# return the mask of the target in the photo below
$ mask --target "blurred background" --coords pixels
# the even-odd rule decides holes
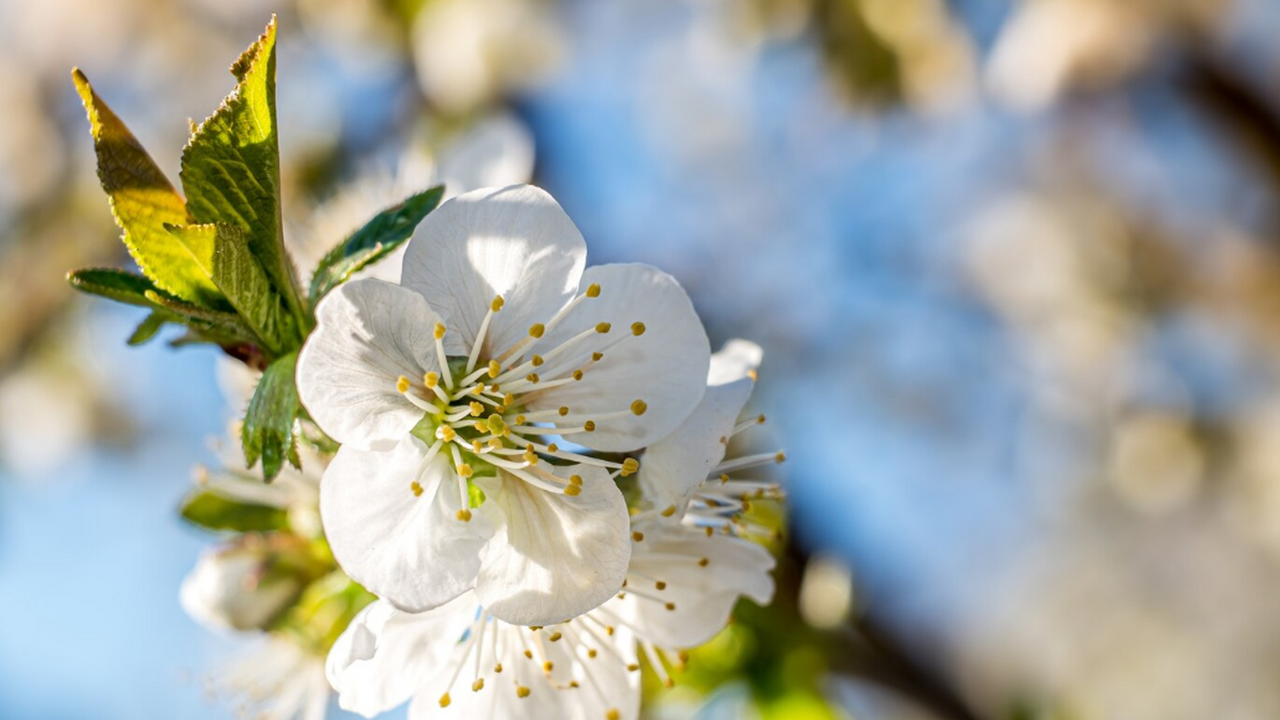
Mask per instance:
[[[303,267],[378,209],[439,177],[455,189],[533,178],[561,202],[587,238],[593,262],[650,261],[680,278],[704,316],[714,346],[743,335],[767,349],[752,408],[770,414],[771,442],[788,449],[789,533],[773,608],[740,607],[738,622],[696,656],[677,688],[649,705],[652,717],[940,720],[1246,720],[1280,716],[1280,78],[1280,3],[1252,0],[281,0],[273,6],[249,0],[0,0],[0,573],[0,717],[48,720],[226,719],[233,707],[210,696],[208,678],[244,641],[208,633],[181,611],[177,586],[211,539],[176,516],[194,463],[214,461],[210,442],[238,410],[217,385],[214,350],[124,345],[141,311],[73,295],[62,277],[71,268],[128,262],[96,178],[87,125],[68,73],[79,65],[173,179],[190,118],[205,118],[233,84],[225,69],[274,12],[280,13],[279,106],[288,236]]]

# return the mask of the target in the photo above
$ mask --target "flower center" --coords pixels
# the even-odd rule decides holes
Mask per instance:
[[[548,348],[544,338],[582,302],[600,297],[601,287],[594,283],[544,323],[533,323],[526,336],[501,351],[486,352],[486,338],[493,318],[506,304],[498,295],[489,304],[467,358],[446,356],[443,339],[449,330],[440,322],[433,328],[439,372],[428,372],[421,378],[399,377],[395,390],[424,412],[423,419],[411,432],[430,447],[411,488],[416,497],[422,493],[418,481],[438,454],[445,453],[455,467],[462,508],[457,514],[458,520],[469,521],[476,491],[468,479],[479,476],[514,477],[543,490],[575,496],[582,492],[582,476],[572,474],[567,481],[548,470],[548,466],[578,463],[608,468],[613,477],[633,475],[640,466],[634,458],[612,460],[588,455],[556,444],[567,436],[592,433],[619,418],[644,415],[649,405],[638,397],[626,407],[602,413],[582,413],[567,405],[535,411],[529,409],[536,400],[545,407],[557,388],[581,381],[617,344],[642,336],[647,330],[642,322],[633,322],[627,333],[614,333],[611,323],[601,322]]]

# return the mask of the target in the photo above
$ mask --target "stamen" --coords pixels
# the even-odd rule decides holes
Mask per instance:
[[[452,390],[454,386],[453,382],[452,373],[448,364],[448,359],[443,344],[442,339],[445,335],[447,331],[446,327],[441,323],[437,322],[434,329],[434,337],[438,360],[447,390]]]
[[[640,399],[636,399],[630,406],[631,412],[638,417],[644,415],[648,408],[647,403]]]
[[[500,295],[494,298],[491,302],[478,331],[466,364],[466,373],[471,373],[474,369],[482,346],[493,315],[502,309],[504,301]]]
[[[645,324],[642,322],[636,322],[631,325],[631,331],[634,336],[640,336],[644,334],[646,330]]]

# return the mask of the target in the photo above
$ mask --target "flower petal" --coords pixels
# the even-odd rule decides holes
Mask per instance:
[[[567,620],[600,605],[621,588],[630,555],[629,516],[623,495],[603,468],[579,465],[547,468],[563,479],[576,474],[583,478],[581,495],[571,496],[539,489],[507,473],[475,480],[488,497],[481,509],[493,524],[496,532],[484,551],[475,590],[483,605],[496,617],[510,623],[522,625],[548,625]]]
[[[525,184],[500,189],[486,188],[458,195],[430,214],[419,226],[408,246],[402,270],[402,284],[422,294],[433,309],[440,313],[449,330],[444,339],[448,355],[468,356],[494,296],[501,295],[506,305],[491,319],[481,356],[489,359],[527,336],[532,323],[545,323],[575,295],[585,262],[587,248],[579,231],[551,196],[539,188]]]
[[[731,340],[723,349],[712,356],[706,392],[702,400],[686,420],[668,436],[648,447],[642,457],[638,479],[643,495],[658,509],[674,506],[679,511],[671,516],[678,521],[693,493],[716,465],[723,460],[727,446],[723,440],[728,438],[750,396],[754,383],[747,373],[758,368],[762,355],[759,347],[747,341]]]
[[[303,348],[298,360],[297,381],[301,402],[324,431],[339,442],[366,450],[391,448],[421,419],[424,413],[396,390],[397,379],[403,376],[419,382],[426,371],[438,370],[432,333],[437,317],[421,296],[381,280],[365,279],[345,283],[325,297],[316,309],[317,324]]]
[[[481,517],[466,523],[455,516],[462,505],[452,468],[440,454],[420,472],[426,449],[418,439],[409,436],[389,452],[370,452],[342,446],[323,477],[321,489],[321,516],[334,556],[345,572],[367,589],[406,611],[418,612],[435,608],[471,588],[480,564],[479,555],[491,530]]]
[[[339,695],[339,703],[342,708],[371,718],[408,700],[421,685],[423,679],[442,671],[459,638],[476,614],[478,604],[473,594],[467,593],[431,611],[415,614],[403,612],[384,600],[376,601],[360,612],[330,650],[326,664],[326,676]]]
[[[583,380],[547,390],[529,404],[533,409],[546,410],[567,406],[574,415],[598,415],[629,410],[637,399],[647,405],[642,415],[627,414],[598,422],[594,432],[572,435],[573,441],[601,451],[631,451],[649,444],[669,434],[687,417],[701,399],[705,389],[710,354],[708,338],[688,296],[675,279],[656,268],[641,264],[612,264],[589,268],[582,276],[582,285],[600,284],[601,296],[583,301],[536,348],[545,354],[570,338],[605,321],[612,326],[607,334],[593,335],[548,363],[541,374],[546,381],[569,375],[576,368],[584,368]],[[591,363],[591,352],[603,349],[604,357],[598,362]],[[633,323],[643,323],[642,335],[633,335]],[[613,347],[606,346],[620,334],[626,335]]]
[[[631,569],[628,587],[661,581],[666,584],[660,592],[648,584],[648,598],[632,593],[611,601],[605,608],[625,618],[639,638],[663,647],[682,648],[694,647],[708,641],[726,625],[733,607],[740,596],[746,596],[763,605],[772,599],[774,583],[770,573],[775,564],[773,557],[760,545],[741,538],[718,534],[708,537],[701,528],[645,522],[643,526],[644,540],[635,544]],[[688,558],[682,561],[672,561],[673,556]],[[663,602],[671,602],[669,611]]]

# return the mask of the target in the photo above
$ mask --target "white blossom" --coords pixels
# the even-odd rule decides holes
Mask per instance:
[[[400,286],[371,278],[348,283],[333,291],[317,308],[317,325],[299,357],[298,393],[315,422],[343,446],[323,478],[320,510],[336,559],[352,578],[401,609],[412,612],[435,608],[474,587],[477,598],[492,616],[518,624],[549,624],[579,615],[616,593],[624,578],[630,551],[626,504],[611,478],[636,472],[635,459],[582,454],[569,443],[605,453],[633,452],[670,433],[688,416],[704,394],[710,346],[684,289],[667,274],[646,265],[604,265],[585,269],[586,243],[552,197],[531,185],[468,192],[442,205],[422,222],[406,250]]]

